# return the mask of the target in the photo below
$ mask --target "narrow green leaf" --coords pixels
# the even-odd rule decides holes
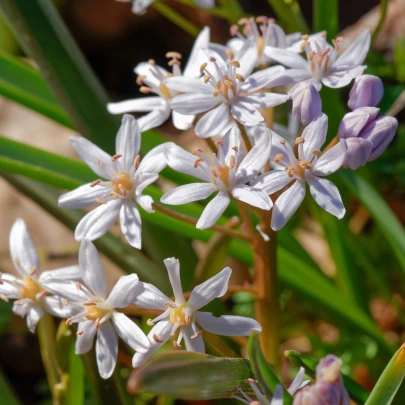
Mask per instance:
[[[0,369],[0,397],[2,404],[7,405],[20,405],[20,403],[14,391],[7,380],[1,368]]]
[[[217,358],[205,354],[181,351],[163,353],[132,373],[128,381],[128,391],[133,394],[139,391],[144,391],[159,395],[170,396],[183,399],[204,399],[227,398],[234,393],[236,387],[246,387],[244,380],[250,378],[252,374],[248,360],[239,358]]]
[[[400,349],[396,352],[381,375],[370,395],[365,404],[366,405],[390,405],[394,399],[396,394],[402,383],[405,377],[405,345],[402,345]]]
[[[261,387],[265,392],[267,398],[271,398],[277,385],[283,385],[278,378],[274,369],[265,359],[260,346],[259,338],[257,334],[252,334],[249,339],[248,351],[251,367],[256,378],[259,382]],[[293,398],[284,386],[283,393],[283,398],[284,400],[283,405],[288,405],[292,404]]]
[[[380,18],[376,27],[373,33],[372,38],[372,42],[374,42],[378,35],[378,34],[383,26],[387,13],[388,5],[389,1],[387,0],[380,0]]]
[[[6,329],[12,317],[13,317],[12,306],[11,302],[9,303],[2,301],[0,301],[0,334]]]
[[[106,150],[113,150],[114,138],[119,126],[118,118],[110,115],[106,112],[107,96],[91,70],[54,7],[51,0],[1,0],[0,5],[0,11],[9,22],[10,26],[23,49],[37,62],[44,77],[47,81],[61,104],[66,110],[75,126],[81,134],[95,141],[101,147]]]
[[[296,351],[292,350],[287,350],[284,354],[291,362],[294,366],[299,367],[304,367],[307,374],[313,378],[315,378],[315,374],[316,368],[318,361],[308,356],[303,355]],[[368,391],[348,376],[342,375],[344,384],[349,393],[351,398],[358,404],[360,405],[364,404],[367,399],[369,395],[369,391]]]
[[[328,37],[331,38],[335,38],[339,31],[339,24],[338,26],[339,19],[338,0],[313,0],[313,28],[314,32],[327,31]]]
[[[296,0],[268,0],[268,2],[274,11],[278,19],[284,27],[288,33],[292,33],[297,31],[303,34],[309,34],[310,30],[303,16],[298,3]]]
[[[238,20],[246,16],[246,14],[238,0],[219,0],[219,3],[222,8],[226,10],[230,17],[229,20],[234,23],[237,23]]]

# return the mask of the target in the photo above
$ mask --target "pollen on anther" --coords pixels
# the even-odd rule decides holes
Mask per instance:
[[[181,62],[175,59],[174,59],[172,61],[171,59],[168,63],[168,66],[173,67],[174,65],[181,66]]]
[[[218,96],[218,95],[220,91],[219,89],[215,89],[215,91],[214,89],[212,93],[214,97],[215,95],[215,97]]]
[[[36,266],[33,266],[30,271],[29,274],[29,276],[33,276],[36,272],[37,268],[36,270]]]
[[[156,334],[152,334],[154,335],[152,336],[154,341],[158,343],[163,343],[163,340],[159,339],[157,335]]]
[[[216,58],[214,57],[209,57],[209,61],[212,62],[216,62]]]
[[[257,17],[256,18],[256,22],[261,23],[262,23],[266,24],[268,21],[268,17],[264,16],[259,16]]]
[[[97,163],[99,167],[103,167],[103,163],[100,161],[97,162]]]
[[[295,141],[295,144],[298,145],[302,143],[304,143],[305,139],[302,137],[297,137]]]
[[[197,155],[199,151],[200,152],[203,152],[204,150],[202,148],[198,147],[196,149],[195,147],[192,151],[192,154],[195,155]]]
[[[65,297],[62,301],[65,306],[69,305],[69,303],[67,299]]]
[[[306,33],[305,35],[302,35],[301,38],[303,41],[307,41],[309,37]]]
[[[122,158],[122,154],[116,154],[112,156],[111,160],[114,162],[120,158],[121,156]]]
[[[205,63],[201,64],[200,69],[200,73],[202,74],[207,66],[208,65],[205,61]]]
[[[102,180],[100,179],[98,179],[94,181],[90,184],[90,187],[94,187],[99,184],[100,184]]]
[[[235,158],[232,154],[232,156],[230,156],[230,166],[228,166],[232,169],[235,165]]]
[[[316,149],[315,148],[312,152],[315,156],[320,157],[322,153],[320,150]]]
[[[182,346],[175,341],[173,341],[173,345],[175,349],[182,349]]]
[[[154,65],[156,64],[156,61],[153,59],[149,59],[148,62],[149,64]]]
[[[172,52],[167,52],[165,56],[167,57],[165,58],[171,58],[180,59],[182,58],[182,54],[178,53],[180,52],[170,51]]]
[[[142,86],[143,84],[143,80],[147,77],[144,75],[139,75],[136,80],[136,84],[139,86]]]
[[[231,50],[227,50],[225,51],[230,60],[233,60],[234,58],[234,54]]]
[[[195,339],[199,337],[202,333],[203,332],[200,331],[196,332],[193,336],[192,334],[191,339]]]
[[[310,45],[309,41],[304,41],[301,45],[300,47],[301,51],[304,51],[306,47]]]
[[[137,155],[134,160],[133,167],[136,168],[137,168],[139,164],[141,159],[140,156],[141,155]]]
[[[147,325],[150,326],[154,326],[154,322],[150,319],[147,320]]]
[[[237,80],[243,83],[245,82],[245,79],[241,74],[237,73],[234,75]]]
[[[233,146],[232,149],[236,152],[238,152],[238,146]]]
[[[100,204],[105,204],[108,203],[104,200],[100,198],[95,198],[95,201]]]
[[[70,318],[69,317],[66,321],[66,325],[69,326],[73,325],[72,324],[72,319]]]
[[[78,330],[80,331],[77,331],[76,335],[80,336],[83,335],[84,331],[82,330]]]
[[[282,138],[281,137],[280,142],[283,146],[286,142],[286,140]]]
[[[211,78],[211,76],[210,75],[206,75],[203,80],[204,80],[205,83],[208,83]]]
[[[231,62],[230,62],[232,66],[239,68],[240,68],[240,62],[237,60],[231,60]]]
[[[141,93],[146,94],[147,94],[151,92],[151,89],[149,87],[145,86],[141,86],[139,90]]]
[[[97,329],[99,328],[100,324],[100,318],[97,318],[95,321],[95,325]]]
[[[194,168],[196,168],[200,165],[199,164],[203,162],[204,160],[203,158],[199,158],[195,161],[194,166]]]
[[[80,283],[77,282],[76,285],[76,289],[80,291],[82,291],[82,287]]]
[[[274,162],[277,163],[281,161],[282,159],[283,161],[284,155],[280,153],[276,155],[274,159]]]
[[[1,294],[0,297],[4,302],[9,302],[9,300],[7,296],[3,294]]]

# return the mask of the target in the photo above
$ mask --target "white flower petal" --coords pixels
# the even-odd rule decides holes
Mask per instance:
[[[206,83],[201,79],[194,78],[190,77],[179,76],[171,77],[164,81],[164,85],[171,90],[173,90],[182,93],[198,93],[209,94],[211,95],[213,90],[212,86]]]
[[[154,0],[134,0],[132,6],[132,12],[135,14],[139,15],[143,15],[146,11],[149,5],[153,3]]]
[[[367,66],[363,66],[359,66],[347,71],[332,73],[322,78],[322,83],[326,86],[333,88],[340,88],[348,85],[352,80],[358,76],[362,75]]]
[[[201,334],[196,337],[192,339],[191,337],[195,334],[191,326],[187,326],[182,328],[184,343],[185,341],[186,350],[188,351],[201,353],[205,353],[205,347],[203,339]]]
[[[274,204],[272,214],[272,218],[271,225],[272,229],[276,231],[282,228],[290,218],[296,211],[302,202],[305,196],[306,190],[305,185],[305,181],[301,180],[296,180],[294,184],[289,188],[281,194]]]
[[[290,165],[295,164],[296,158],[293,150],[290,144],[283,138],[274,131],[272,131],[272,144],[270,158],[273,161],[278,154],[284,155],[282,161]]]
[[[150,173],[140,172],[139,169],[135,175],[136,194],[135,192],[136,198],[137,200],[140,196],[140,192],[141,194],[145,188],[154,182],[159,178],[159,175],[155,173]],[[166,163],[164,160],[164,164]]]
[[[84,333],[77,335],[75,349],[75,353],[79,355],[85,354],[90,351],[93,345],[93,342],[97,329],[94,321],[85,321],[78,324],[78,331]]]
[[[174,293],[175,299],[177,304],[182,304],[186,302],[184,296],[181,283],[180,272],[180,267],[179,260],[173,257],[174,258],[168,258],[163,261],[167,269],[169,277],[170,282]]]
[[[269,108],[277,106],[289,100],[291,96],[282,94],[265,92],[267,93],[259,93],[242,97],[239,97],[238,101],[248,104],[256,108]]]
[[[147,112],[152,111],[156,109],[162,109],[166,105],[166,101],[160,97],[143,97],[134,99],[113,103],[107,103],[107,110],[112,114],[120,114],[132,112]]]
[[[148,62],[141,62],[135,67],[134,71],[137,75],[142,76],[142,80],[144,84],[152,88],[158,89],[162,81],[169,75],[169,71],[162,67],[154,63],[152,64]]]
[[[30,331],[30,332],[34,333],[37,325],[40,320],[44,314],[43,310],[38,306],[33,306],[29,311],[26,318],[27,326]]]
[[[36,249],[29,232],[26,223],[19,217],[14,223],[11,229],[9,239],[9,248],[12,261],[14,266],[20,275],[24,277],[28,275],[33,267],[35,267],[38,273],[40,269],[40,264],[38,255]]]
[[[76,311],[75,307],[71,305],[65,305],[63,301],[60,297],[56,296],[45,296],[41,301],[44,308],[47,312],[53,316],[60,318],[68,318],[74,315]]]
[[[193,93],[191,94],[185,94],[179,95],[168,101],[172,109],[182,114],[188,115],[193,114],[198,114],[210,110],[220,103],[220,99],[210,94],[196,93],[198,94]]]
[[[314,157],[313,150],[320,150],[325,141],[328,127],[328,118],[325,114],[321,114],[316,120],[311,122],[308,126],[306,126],[301,136],[304,140],[304,142],[300,143],[298,147],[298,154],[300,159],[311,161]]]
[[[271,401],[270,405],[282,405],[284,404],[283,395],[283,388],[281,384],[277,384],[275,389],[273,397]]]
[[[122,204],[119,215],[120,217],[120,224],[121,230],[126,239],[130,245],[138,249],[141,249],[142,243],[142,224],[140,215],[138,210],[135,205],[131,200],[127,200]]]
[[[31,299],[22,299],[13,303],[13,312],[17,315],[23,318],[29,313],[29,311],[37,304]]]
[[[192,125],[195,119],[195,115],[187,115],[181,114],[173,110],[172,114],[172,118],[173,124],[177,129],[182,130],[186,130],[192,127]]]
[[[145,211],[149,213],[153,213],[155,212],[153,208],[153,198],[147,195],[142,195],[136,198],[136,201]]]
[[[230,202],[230,198],[227,194],[223,192],[219,192],[216,197],[215,197],[208,203],[203,212],[196,225],[197,229],[205,229],[210,227],[215,224],[220,217],[228,206]]]
[[[167,308],[166,303],[171,301],[169,298],[154,286],[151,284],[142,282],[138,282],[138,293],[135,297],[133,303],[138,306],[142,308],[149,309],[156,309],[165,311]]]
[[[215,1],[213,0],[195,0],[195,1],[200,7],[205,8],[209,8],[214,7],[215,3]]]
[[[245,81],[241,86],[241,91],[254,92],[260,90],[264,88],[274,87],[278,86],[278,77],[285,71],[284,67],[280,66],[274,66],[269,68],[258,71],[247,77]]]
[[[134,160],[139,153],[141,141],[141,135],[140,130],[138,124],[136,120],[133,116],[127,114],[122,118],[122,123],[117,135],[116,140],[116,154],[120,154],[123,156],[119,158],[119,162],[126,171],[130,171],[133,166]]]
[[[222,132],[229,122],[230,120],[229,111],[229,107],[226,103],[222,103],[210,111],[206,113],[199,119],[195,128],[195,132],[197,136],[204,138],[222,134]]]
[[[343,204],[339,191],[333,183],[326,179],[310,175],[306,177],[309,185],[311,194],[314,199],[318,205],[326,211],[340,219],[344,216],[346,211]]]
[[[78,154],[81,158],[89,167],[92,171],[102,178],[106,179],[110,177],[116,171],[116,167],[115,163],[111,161],[111,156],[105,152],[97,146],[88,140],[83,137],[77,136],[72,136],[70,139],[70,143],[73,148]]]
[[[265,47],[264,52],[267,56],[281,64],[291,68],[298,69],[307,70],[308,62],[302,57],[298,54],[289,50],[281,49],[279,48]]]
[[[292,395],[294,395],[302,385],[302,384],[304,380],[305,373],[305,369],[304,367],[300,367],[300,369],[293,381],[288,389],[288,392]]]
[[[277,83],[279,86],[286,85],[293,83],[295,83],[307,80],[312,79],[312,76],[308,69],[286,69],[277,79]],[[318,86],[314,86],[319,90]]]
[[[188,302],[192,307],[196,311],[203,307],[216,298],[222,297],[227,291],[228,287],[229,279],[232,273],[232,271],[228,266],[220,272],[214,276],[202,283],[196,286],[192,291]]]
[[[103,379],[107,379],[113,374],[116,364],[118,352],[118,344],[117,337],[115,333],[114,329],[109,321],[107,321],[99,325],[97,334],[96,353],[97,363],[100,375]]]
[[[138,124],[141,132],[145,132],[149,130],[160,126],[166,121],[170,118],[171,110],[169,103],[165,103],[165,105],[161,108],[153,110],[149,113],[143,116],[138,119]]]
[[[134,368],[139,367],[145,363],[154,353],[158,349],[169,339],[172,327],[173,326],[169,320],[162,320],[157,323],[151,330],[147,336],[150,342],[151,346],[149,350],[145,353],[136,353],[133,358],[132,365]],[[163,341],[160,343],[155,341],[153,338],[154,334],[159,340]]]
[[[87,300],[87,296],[81,291],[76,288],[76,283],[72,281],[47,280],[43,284],[45,290],[64,298],[68,300],[68,302],[82,302]]]
[[[98,251],[92,242],[88,240],[82,240],[79,251],[79,264],[83,281],[86,286],[98,297],[105,299],[107,298],[107,289],[105,275]]]
[[[239,97],[236,102],[232,105],[231,109],[231,113],[234,118],[239,122],[244,125],[249,126],[254,126],[260,124],[260,122],[264,121],[263,117],[257,109],[249,102],[249,97]]]
[[[192,183],[190,184],[183,185],[169,191],[162,196],[161,202],[165,204],[175,205],[179,205],[191,202],[205,199],[218,189],[211,183]]]
[[[212,313],[198,311],[195,315],[197,323],[205,330],[213,334],[229,336],[248,336],[253,332],[260,333],[262,328],[258,322],[251,318],[239,316],[225,315],[218,317],[213,316]]]
[[[201,31],[197,37],[195,41],[192,49],[187,63],[183,71],[183,76],[190,77],[200,77],[200,67],[202,63],[206,61],[206,56],[200,50],[209,46],[210,36],[210,27],[206,26]]]
[[[256,65],[258,56],[258,46],[256,38],[252,37],[247,39],[240,50],[238,52],[236,56],[237,59],[240,63],[240,67],[238,71],[243,77],[247,78],[251,73]]]
[[[165,155],[167,150],[176,145],[171,142],[167,142],[157,146],[152,149],[144,156],[139,165],[137,172],[156,173],[160,173],[160,171],[164,169],[167,165]],[[139,186],[137,183],[137,188]]]
[[[2,283],[4,284],[0,284],[0,294],[5,295],[7,298],[12,299],[19,299],[21,298],[21,294],[20,290],[16,287],[7,283]],[[5,275],[3,273],[3,280]]]
[[[130,305],[134,300],[137,294],[141,291],[141,287],[139,285],[139,277],[135,274],[131,274],[126,276],[121,276],[117,282],[114,286],[108,297],[108,302],[112,308],[124,308]]]
[[[110,198],[111,189],[98,185],[91,187],[91,183],[87,183],[71,191],[61,195],[58,199],[58,206],[63,208],[74,209],[87,208],[93,205],[97,204],[96,199],[106,200]]]
[[[133,349],[139,352],[145,352],[149,349],[150,343],[147,337],[139,327],[125,315],[121,313],[114,311],[112,317],[112,322],[115,329],[119,336]]]
[[[346,153],[348,149],[347,145],[345,140],[340,140],[340,142],[325,152],[317,161],[311,173],[316,176],[325,176],[333,173],[341,167],[345,159]]]
[[[106,233],[118,217],[120,209],[124,201],[123,199],[118,198],[101,205],[89,213],[84,216],[78,224],[75,230],[75,238],[78,242],[84,239],[94,240],[97,239]]]
[[[294,179],[288,176],[286,170],[273,170],[266,173],[261,176],[252,183],[252,186],[256,188],[262,188],[266,193],[270,195],[280,190],[287,185]]]
[[[71,281],[71,280],[75,281],[81,279],[81,274],[79,265],[72,265],[52,270],[43,271],[40,275],[39,279],[41,283],[42,283],[48,280],[51,281],[55,279],[58,280],[66,280]]]
[[[253,187],[246,185],[238,185],[232,189],[231,193],[234,198],[245,203],[258,208],[265,210],[270,210],[273,204],[271,200],[266,192],[262,190],[253,188]]]

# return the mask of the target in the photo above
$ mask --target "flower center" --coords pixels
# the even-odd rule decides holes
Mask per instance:
[[[309,161],[298,159],[296,164],[295,164],[287,169],[287,173],[291,178],[294,174],[303,179],[305,178],[305,170],[310,170],[311,168],[311,162]]]
[[[229,184],[229,174],[230,168],[226,165],[222,165],[224,166],[213,168],[213,180],[216,185],[216,178],[219,178],[225,186],[228,186]]]
[[[86,318],[91,321],[96,321],[97,319],[101,319],[110,312],[108,309],[101,308],[96,306],[97,305],[93,305],[89,306],[85,306]]]
[[[258,49],[258,56],[260,57],[263,53],[265,45],[265,38],[264,40],[263,36],[257,36],[256,38]]]
[[[173,97],[170,91],[167,87],[167,86],[161,83],[159,86],[159,90],[167,99],[171,99]]]
[[[113,187],[113,191],[118,194],[122,195],[126,195],[128,191],[132,190],[133,186],[133,183],[131,178],[128,173],[124,172],[117,172],[111,182]]]
[[[189,324],[190,324],[191,319],[187,319],[186,312],[186,305],[184,304],[179,307],[170,309],[170,313],[169,318],[170,322],[174,325],[176,324],[180,326],[185,326]]]
[[[36,283],[31,277],[27,277],[22,280],[23,284],[23,286],[20,290],[22,298],[28,298],[34,300],[36,299],[36,295],[42,291],[42,289],[39,284]]]

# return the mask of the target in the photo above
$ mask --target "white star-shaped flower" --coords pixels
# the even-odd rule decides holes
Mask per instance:
[[[251,127],[259,124],[265,119],[259,111],[260,108],[269,108],[283,103],[290,99],[289,95],[264,92],[263,89],[286,83],[283,74],[285,69],[281,66],[271,67],[251,74],[256,64],[257,56],[257,44],[254,38],[249,38],[239,52],[236,59],[232,51],[227,51],[228,59],[224,60],[217,52],[209,49],[205,50],[207,57],[206,61],[200,67],[200,72],[205,75],[203,79],[199,79],[187,77],[171,77],[163,83],[171,90],[183,93],[169,100],[172,109],[182,114],[203,114],[194,128],[197,135],[204,138],[212,136],[225,134],[236,121],[245,126]]]
[[[174,302],[151,284],[143,283],[143,290],[135,299],[134,303],[142,308],[165,311],[159,316],[147,322],[153,327],[148,335],[151,346],[147,353],[136,353],[133,359],[133,367],[139,367],[160,347],[173,336],[179,330],[178,338],[172,342],[176,348],[180,348],[183,338],[187,350],[204,353],[205,349],[202,337],[202,331],[198,328],[197,324],[204,330],[214,334],[230,336],[246,336],[253,332],[261,333],[261,325],[253,319],[239,316],[225,315],[217,317],[208,312],[203,312],[199,310],[217,297],[221,297],[226,293],[230,276],[232,271],[229,267],[225,268],[221,272],[194,288],[188,301],[184,297],[181,284],[179,262],[176,258],[169,258],[164,260],[175,297]]]
[[[344,161],[347,150],[347,145],[343,140],[325,152],[319,151],[326,139],[328,120],[326,115],[322,114],[318,119],[310,123],[304,130],[301,136],[297,138],[295,143],[298,147],[298,157],[295,156],[293,149],[286,141],[274,132],[272,136],[272,150],[271,157],[277,165],[276,169],[262,175],[252,183],[252,187],[261,188],[270,195],[280,190],[289,184],[294,183],[279,196],[273,206],[271,226],[273,230],[281,229],[298,208],[305,197],[306,191],[306,183],[308,183],[311,195],[320,207],[340,219],[344,216],[345,210],[337,187],[331,182],[323,177],[333,173],[341,167]]]
[[[178,205],[207,198],[214,192],[219,192],[206,206],[196,226],[200,229],[210,228],[219,219],[229,204],[231,197],[264,210],[271,210],[272,202],[264,190],[247,184],[256,177],[269,159],[271,147],[271,131],[261,126],[261,136],[249,153],[242,159],[243,153],[239,145],[226,137],[223,142],[218,142],[218,154],[206,154],[202,149],[196,148],[192,154],[177,146],[168,148],[166,158],[169,166],[176,171],[196,177],[205,183],[193,183],[180,186],[168,192],[161,198],[161,202],[172,205]]]
[[[84,354],[91,350],[94,339],[97,333],[96,354],[98,367],[101,377],[105,379],[111,376],[116,366],[118,351],[117,333],[131,348],[139,352],[145,353],[150,347],[149,341],[140,328],[125,315],[117,310],[128,306],[134,301],[135,297],[140,291],[139,279],[136,274],[121,277],[108,296],[104,270],[98,253],[94,245],[89,240],[83,240],[80,247],[79,256],[80,273],[84,284],[66,284],[63,288],[61,294],[78,313],[66,321],[68,325],[78,322],[78,328],[76,344],[76,354]]]
[[[154,212],[152,205],[153,201],[150,196],[142,195],[143,189],[158,179],[158,173],[166,166],[165,149],[174,144],[170,143],[161,144],[150,151],[141,161],[139,156],[141,137],[140,129],[135,119],[129,115],[124,115],[116,140],[116,154],[112,157],[85,138],[76,136],[71,138],[71,145],[90,168],[99,176],[107,181],[99,179],[60,196],[58,203],[61,208],[87,208],[99,202],[98,207],[83,217],[77,226],[75,232],[75,238],[79,241],[83,239],[95,240],[105,234],[119,216],[121,230],[130,245],[139,249],[141,248],[141,237],[142,225],[140,215],[135,203],[139,204],[144,210],[150,213]]]
[[[135,69],[135,73],[138,75],[137,82],[140,86],[140,91],[145,94],[155,93],[156,96],[133,99],[115,103],[109,103],[107,106],[108,111],[113,114],[119,114],[131,112],[150,112],[137,120],[142,132],[158,127],[164,123],[169,117],[172,112],[173,123],[176,128],[182,130],[190,128],[195,117],[194,115],[186,115],[173,111],[168,101],[179,93],[169,89],[163,82],[170,77],[200,77],[199,68],[203,61],[204,55],[200,53],[200,49],[208,47],[210,38],[210,31],[209,27],[205,27],[201,32],[197,38],[192,49],[188,62],[183,71],[180,67],[181,54],[174,52],[169,52],[165,55],[171,59],[168,65],[172,67],[172,73],[159,66],[152,60],[138,64]]]
[[[13,307],[13,312],[22,317],[27,317],[27,325],[30,331],[34,332],[37,324],[45,311],[54,316],[64,318],[72,315],[72,308],[67,307],[59,295],[58,287],[62,285],[65,280],[80,280],[80,275],[78,266],[70,266],[50,271],[40,271],[40,263],[38,255],[26,225],[22,219],[17,219],[13,225],[10,234],[10,253],[13,264],[19,276],[15,276],[11,274],[0,274],[0,298],[6,301],[10,299],[15,299]],[[52,289],[56,290],[55,295],[52,295]]]
[[[362,65],[367,55],[370,45],[370,32],[368,29],[363,31],[353,43],[343,52],[339,55],[341,37],[332,41],[334,46],[330,46],[326,41],[326,33],[311,37],[303,36],[303,42],[301,45],[301,50],[306,52],[306,59],[291,50],[268,47],[263,52],[276,61],[290,68],[285,71],[285,75],[292,82],[298,82],[310,79],[318,90],[324,85],[333,88],[338,88],[346,86],[355,78],[363,73],[367,66]]]

